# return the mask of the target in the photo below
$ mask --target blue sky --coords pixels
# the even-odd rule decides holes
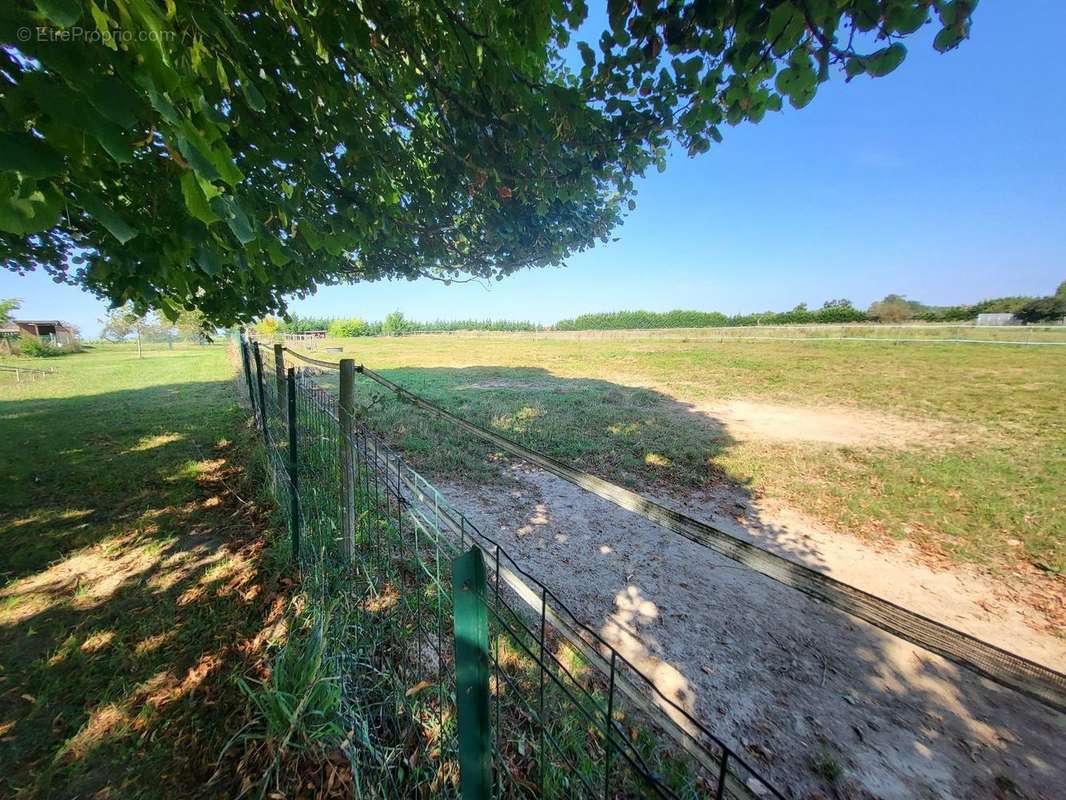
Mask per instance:
[[[894,74],[879,80],[860,78],[846,85],[836,75],[807,108],[768,115],[761,124],[725,130],[726,142],[694,160],[675,152],[664,174],[652,173],[641,183],[637,209],[617,232],[620,240],[572,257],[565,268],[528,271],[484,288],[479,284],[445,287],[429,280],[330,287],[291,306],[296,313],[378,319],[398,308],[414,319],[511,318],[546,323],[587,311],[688,308],[734,312],[790,308],[803,301],[814,307],[829,298],[847,297],[861,307],[891,291],[938,305],[1009,294],[1048,294],[1066,277],[1066,98],[1060,32],[1066,25],[1066,3],[1048,0],[982,3],[977,10],[971,40],[945,56],[931,50],[932,27],[914,36],[907,60]],[[78,289],[54,284],[43,274],[24,278],[0,271],[0,296],[22,298],[20,316],[66,318],[94,336],[105,305]]]

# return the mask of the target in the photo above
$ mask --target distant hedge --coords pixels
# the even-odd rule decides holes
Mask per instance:
[[[613,330],[675,328],[696,328],[793,324],[865,322],[869,320],[868,315],[862,311],[849,306],[824,308],[815,310],[798,309],[782,312],[767,312],[728,316],[720,312],[706,312],[687,310],[675,310],[667,312],[631,311],[586,314],[567,320],[562,320],[554,327],[558,330]]]
[[[495,320],[488,319],[484,320],[469,319],[452,321],[441,320],[429,322],[406,321],[407,330],[444,332],[469,330],[474,331],[534,331],[539,330],[540,326],[527,321]]]
[[[478,331],[537,331],[541,327],[528,321],[494,320],[441,320],[426,322],[406,319],[400,311],[390,313],[383,321],[365,321],[359,318],[326,318],[291,316],[289,320],[268,317],[256,324],[256,328],[261,334],[268,335],[314,331],[326,331],[330,337],[345,337],[391,335],[419,332]]]

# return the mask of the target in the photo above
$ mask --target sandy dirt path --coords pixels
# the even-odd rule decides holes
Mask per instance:
[[[536,577],[553,587],[568,606],[650,676],[656,684],[757,764],[790,796],[894,799],[1063,798],[1066,794],[1066,716],[968,672],[943,659],[777,583],[540,470],[511,466],[514,488],[438,484],[474,522],[499,542]],[[973,571],[937,572],[898,553],[880,551],[780,510],[738,506],[730,494],[709,494],[678,506],[788,557],[1061,670],[1066,666],[1066,641],[1036,629],[1035,612],[992,591],[990,583]],[[815,762],[840,765],[843,775],[834,783],[814,771]]]

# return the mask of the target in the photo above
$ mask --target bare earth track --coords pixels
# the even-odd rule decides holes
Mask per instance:
[[[853,798],[1061,798],[1066,774],[1061,748],[1066,732],[1066,716],[973,675],[931,653],[830,608],[541,471],[515,466],[508,468],[516,486],[508,492],[439,483],[475,522],[498,534],[504,547],[539,579],[556,588],[563,600],[674,698],[767,768],[769,775],[799,799],[835,795]],[[1039,619],[1028,606],[995,596],[992,585],[971,571],[937,572],[901,554],[882,553],[859,541],[826,531],[791,514],[776,519],[762,508],[758,524],[742,525],[728,495],[677,505],[779,553],[1055,668],[1066,667],[1066,641],[1036,629]],[[814,769],[816,764],[838,764],[844,772],[834,784]]]

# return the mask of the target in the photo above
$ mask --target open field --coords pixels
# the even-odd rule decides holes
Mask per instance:
[[[1051,509],[1045,533],[1054,553],[1061,516],[1056,478],[1038,486],[1033,474],[1062,475],[1062,430],[1057,430],[1063,356],[1042,362],[1026,347],[959,351],[956,345],[909,348],[863,343],[684,342],[650,335],[625,339],[478,335],[344,341],[347,354],[466,418],[708,519],[736,535],[1058,670],[1066,664],[1066,641],[1058,637],[1063,580],[1036,566],[1023,541],[1000,548],[997,537],[1022,537],[1011,517],[1042,503]],[[1063,716],[988,683],[941,658],[740,566],[537,469],[511,461],[363,381],[357,381],[357,398],[372,425],[401,447],[482,530],[491,531],[520,562],[668,694],[803,797],[1000,797],[1053,798],[1064,777],[1044,742],[1064,725]],[[968,536],[954,546],[944,530],[912,522],[927,515],[966,534],[985,523],[988,539]],[[1019,575],[1032,583],[1046,616],[1018,599]],[[819,765],[832,764],[841,776],[827,781]],[[1007,383],[998,395],[984,388],[992,379]],[[1040,461],[1057,443],[1059,460]],[[317,379],[335,386],[335,373]],[[999,491],[1001,508],[988,507]]]
[[[753,497],[787,504],[831,527],[873,540],[907,540],[929,553],[996,569],[1057,574],[1066,570],[1066,506],[1061,488],[1066,477],[1066,351],[1054,348],[929,345],[916,348],[865,342],[710,342],[677,340],[671,336],[487,335],[344,340],[344,352],[457,413],[605,477],[646,491],[688,493],[726,483]],[[501,474],[486,463],[487,448],[397,402],[373,384],[359,383],[370,421],[431,472],[484,481]]]
[[[248,453],[243,414],[234,402],[230,366],[223,347],[152,350],[139,360],[134,347],[101,348],[47,361],[59,372],[32,383],[0,384],[0,795],[13,798],[230,796],[235,772],[227,766],[220,782],[206,787],[228,737],[245,722],[248,710],[232,678],[246,671],[267,639],[259,635],[275,610],[264,601],[273,591],[262,565],[265,520],[242,485],[242,464]]]
[[[241,475],[251,450],[222,347],[136,351],[122,346],[52,360],[59,372],[34,383],[0,386],[2,587],[0,591],[0,715],[4,795],[19,797],[86,796],[158,797],[228,795],[239,766],[227,760],[214,784],[207,785],[226,740],[249,719],[234,678],[258,669],[281,613],[276,563],[262,541],[266,523]],[[572,607],[680,702],[779,781],[809,795],[990,797],[1003,785],[1035,798],[1052,798],[1063,776],[1052,751],[1063,716],[979,679],[938,658],[608,506],[591,504],[572,488],[519,470],[438,428],[361,380],[357,396],[375,426],[382,428]],[[990,348],[981,364],[961,368],[957,356],[892,365],[891,359],[956,350],[843,344],[624,342],[441,336],[345,341],[348,352],[467,416],[610,477],[673,499],[726,489],[738,500],[773,491],[747,464],[781,476],[859,454],[886,459],[948,451],[1014,453],[995,438],[1026,435],[1032,452],[1036,421],[1005,417],[1006,400],[996,406],[943,379],[945,375],[1013,374],[1017,413],[1043,420],[1042,436],[1062,446],[1055,402],[1029,398],[1017,384],[1039,383],[1061,393],[1061,364],[1040,364],[1035,349]],[[986,621],[1015,649],[1061,669],[1062,643],[1029,634],[1016,609],[991,603]],[[1007,549],[972,556],[1012,574],[1026,563]],[[874,359],[877,370],[914,383],[873,386],[859,372]],[[918,595],[939,579],[929,571],[905,581]],[[946,388],[935,394],[920,379],[939,375]],[[837,397],[815,393],[819,382],[830,384]],[[869,541],[887,539],[887,531],[869,530]],[[845,536],[844,550],[864,544]]]

